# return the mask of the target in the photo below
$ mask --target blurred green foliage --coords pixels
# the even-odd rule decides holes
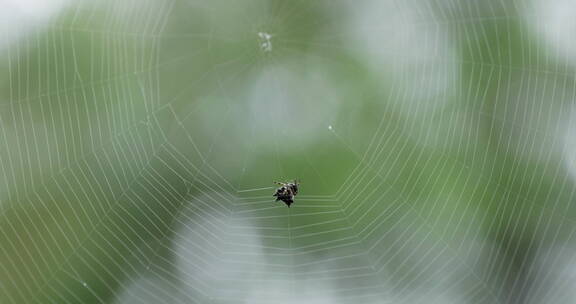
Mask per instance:
[[[14,39],[7,35],[0,47],[0,232],[0,303],[156,303],[160,302],[235,303],[349,303],[360,299],[366,303],[565,303],[571,292],[555,285],[563,280],[557,269],[573,265],[564,252],[573,248],[574,186],[569,160],[574,86],[573,67],[557,58],[526,21],[531,18],[516,2],[449,3],[444,1],[369,1],[362,4],[349,1],[71,1],[46,24],[21,17],[31,28]],[[298,178],[303,186],[292,209],[272,202],[273,181]],[[271,34],[272,50],[263,49],[258,33]]]

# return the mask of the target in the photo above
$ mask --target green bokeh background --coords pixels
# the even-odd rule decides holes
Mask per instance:
[[[534,29],[547,28],[546,18],[531,15],[532,1],[367,1],[145,1],[69,1],[45,23],[26,15],[17,21],[31,26],[14,37],[5,32],[0,55],[0,303],[9,303],[401,303],[570,303],[574,295],[562,269],[573,269],[574,228],[574,177],[570,161],[575,149],[570,144],[575,91],[574,68]],[[291,209],[272,201],[273,181],[300,179],[302,190]],[[258,32],[272,33],[273,51],[264,50]]]

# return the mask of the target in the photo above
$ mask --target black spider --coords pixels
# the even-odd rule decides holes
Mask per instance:
[[[284,202],[288,207],[294,202],[294,198],[298,193],[299,183],[295,180],[292,182],[287,183],[275,182],[275,183],[281,186],[276,191],[276,192],[272,195],[276,197],[276,201],[280,200]]]

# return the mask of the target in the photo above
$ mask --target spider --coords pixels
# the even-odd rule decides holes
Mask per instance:
[[[274,196],[276,197],[276,201],[280,200],[284,202],[288,207],[294,202],[294,198],[298,193],[299,184],[296,179],[292,182],[285,183],[279,182],[274,182],[279,185],[281,185],[280,186],[273,195]]]

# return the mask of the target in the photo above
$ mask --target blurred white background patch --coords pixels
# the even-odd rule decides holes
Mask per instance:
[[[551,51],[547,56],[552,56],[576,66],[576,40],[574,39],[576,30],[576,1],[570,0],[533,0],[532,6],[528,6],[527,12],[524,15],[527,26],[536,32],[544,46]]]
[[[356,50],[359,59],[375,73],[384,79],[392,77],[398,91],[403,92],[403,96],[399,97],[395,105],[411,114],[426,113],[444,105],[448,100],[449,90],[455,90],[455,81],[458,77],[457,55],[444,28],[438,24],[432,15],[422,15],[421,11],[403,2],[383,0],[369,0],[358,6],[356,2],[350,2],[350,16],[349,24],[342,28],[348,32],[348,40],[352,42],[350,48]]]
[[[169,294],[173,299],[162,298],[162,301],[179,300],[186,302],[192,299],[203,299],[212,303],[238,303],[318,304],[339,303],[332,291],[335,287],[321,280],[317,283],[308,279],[304,282],[294,281],[291,264],[294,257],[291,252],[286,252],[283,264],[271,262],[267,247],[261,241],[262,237],[255,224],[238,216],[212,207],[210,211],[195,207],[204,204],[215,204],[215,200],[222,199],[227,194],[207,193],[195,198],[193,203],[187,206],[175,223],[175,233],[170,250],[174,255],[173,273],[166,275],[145,274],[124,289],[117,299],[115,303],[158,303],[158,296]]]
[[[337,84],[331,82],[327,75],[321,71],[319,66],[304,70],[291,68],[286,65],[272,65],[262,70],[254,79],[247,101],[253,120],[248,126],[260,130],[267,130],[258,137],[258,143],[265,147],[269,147],[271,142],[276,141],[282,145],[282,149],[291,149],[293,145],[281,143],[298,143],[301,149],[303,144],[308,144],[325,130],[327,121],[337,116],[341,100]]]
[[[64,9],[70,0],[0,0],[0,52],[12,43],[30,31],[47,25],[56,15]]]

